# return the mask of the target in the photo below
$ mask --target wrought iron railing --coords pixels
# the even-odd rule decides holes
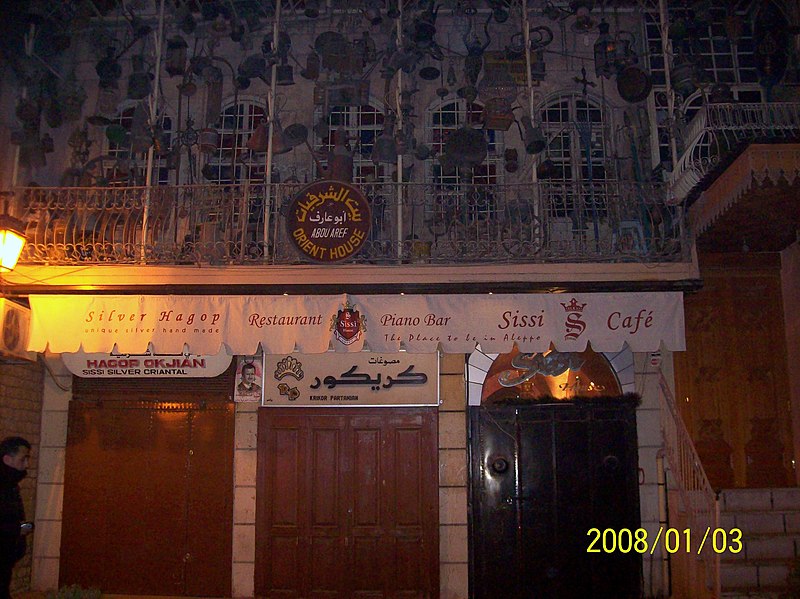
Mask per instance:
[[[686,523],[691,530],[692,550],[696,552],[697,560],[689,560],[702,570],[700,578],[715,598],[720,598],[720,556],[714,547],[714,536],[719,524],[719,502],[717,496],[708,479],[685,424],[678,411],[674,396],[663,373],[659,371],[660,400],[662,433],[668,465],[685,513]]]
[[[788,140],[797,141],[800,137],[800,103],[710,103],[701,108],[684,131],[685,149],[678,161],[671,176],[670,191],[675,201],[681,201],[728,156],[743,148],[747,143]]]
[[[611,262],[677,262],[690,260],[681,209],[666,204],[665,185],[618,182],[544,182],[510,186],[395,184],[364,184],[359,186],[371,204],[372,224],[368,242],[349,262],[377,264],[431,263],[435,264],[478,263]],[[249,185],[225,185],[84,188],[23,188],[15,192],[29,242],[21,259],[22,264],[123,263],[175,264],[290,264],[302,261],[285,229],[290,199],[303,188],[301,184]]]

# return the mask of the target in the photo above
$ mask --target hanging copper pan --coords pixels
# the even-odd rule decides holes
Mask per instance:
[[[637,66],[631,65],[621,70],[617,77],[617,89],[621,98],[630,103],[637,103],[645,100],[648,96],[652,88],[652,80],[649,74]]]
[[[444,152],[451,161],[458,166],[474,166],[482,163],[487,156],[488,145],[485,137],[482,131],[467,127],[463,127],[450,133],[444,146]]]

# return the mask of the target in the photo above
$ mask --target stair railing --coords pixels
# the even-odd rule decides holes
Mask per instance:
[[[714,534],[719,525],[719,500],[707,477],[693,442],[682,418],[678,412],[674,395],[662,371],[659,370],[661,421],[662,434],[668,466],[686,513],[688,527],[691,531],[691,550],[698,558],[697,563],[704,571],[706,586],[711,589],[715,598],[721,597],[720,568],[720,556],[714,549]]]

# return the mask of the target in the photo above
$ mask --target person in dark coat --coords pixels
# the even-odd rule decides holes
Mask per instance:
[[[24,508],[19,489],[19,482],[26,476],[29,463],[31,444],[22,437],[7,437],[0,442],[0,512],[0,599],[10,599],[10,586],[13,567],[24,555],[26,550],[26,537],[32,530],[32,524],[25,521]]]

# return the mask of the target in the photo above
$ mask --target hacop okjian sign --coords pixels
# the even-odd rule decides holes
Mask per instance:
[[[371,221],[371,211],[366,198],[358,189],[344,182],[324,180],[312,183],[301,190],[291,202],[287,219],[287,227],[290,238],[300,253],[311,260],[326,263],[337,262],[348,258],[358,252],[363,246],[368,237]]]

